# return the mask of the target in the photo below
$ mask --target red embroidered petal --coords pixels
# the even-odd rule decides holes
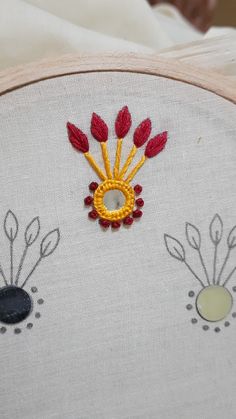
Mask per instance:
[[[151,120],[148,118],[140,123],[140,124],[136,129],[134,133],[133,140],[134,143],[137,148],[141,147],[148,139],[150,135],[152,127],[151,124]]]
[[[108,139],[108,128],[106,124],[100,116],[95,113],[93,113],[91,121],[91,132],[93,136],[97,141],[102,142],[106,142]]]
[[[127,106],[124,106],[119,112],[115,122],[115,131],[118,139],[119,137],[120,139],[125,137],[129,131],[132,123],[131,115]]]
[[[89,145],[87,136],[78,128],[73,124],[69,122],[67,122],[67,124],[68,136],[69,140],[73,146],[75,148],[83,153],[85,153],[89,151]]]
[[[151,158],[155,156],[161,152],[164,148],[167,141],[167,135],[168,135],[167,131],[163,132],[164,133],[159,134],[150,140],[147,145],[145,151],[145,156],[149,158]]]

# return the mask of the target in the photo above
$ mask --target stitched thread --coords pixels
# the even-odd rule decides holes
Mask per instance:
[[[112,174],[111,170],[109,157],[107,147],[106,142],[101,142],[100,145],[101,145],[102,155],[104,163],[104,165],[106,172],[108,178],[110,179],[112,178]]]
[[[108,139],[108,128],[106,124],[100,116],[95,113],[92,114],[91,125],[91,133],[95,139],[99,142],[106,142]]]
[[[118,139],[119,138],[123,138],[126,136],[130,129],[132,122],[131,115],[129,111],[127,106],[124,106],[119,112],[116,119],[115,124],[115,131]]]
[[[145,151],[145,156],[149,158],[155,157],[158,154],[163,150],[167,141],[167,132],[162,132],[164,133],[159,134],[153,138],[148,141]]]
[[[121,138],[117,140],[116,157],[115,156],[114,172],[114,178],[117,179],[119,178],[119,173],[121,157],[122,148],[123,140],[122,138]]]
[[[133,169],[130,173],[126,179],[126,182],[131,182],[135,176],[136,174],[141,168],[145,162],[146,160],[146,156],[144,155]]]
[[[151,120],[148,118],[147,118],[139,124],[134,133],[133,140],[133,141],[137,148],[139,148],[145,144],[145,143],[148,139],[151,133],[152,126],[151,124]]]
[[[130,129],[132,122],[131,115],[129,111],[127,106],[124,106],[119,112],[116,119],[115,124],[115,131],[118,139],[117,142],[116,155],[114,167],[114,177],[117,179],[119,176],[120,164],[122,147],[123,139],[126,136]]]
[[[137,148],[134,144],[131,150],[123,167],[119,175],[119,178],[122,179],[126,173],[135,156],[137,152]]]
[[[101,180],[106,180],[107,178],[106,176],[97,164],[93,157],[90,153],[86,152],[88,153],[84,153],[84,155],[89,163],[90,165],[94,170],[97,174]]]

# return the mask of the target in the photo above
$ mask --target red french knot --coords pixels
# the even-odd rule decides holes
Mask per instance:
[[[145,144],[145,143],[148,139],[150,135],[152,127],[151,122],[152,121],[148,118],[143,121],[140,124],[136,129],[134,133],[133,140],[134,143],[137,148],[139,148]]]
[[[149,141],[147,144],[145,151],[145,155],[147,158],[151,158],[154,157],[161,152],[164,148],[166,144],[167,140],[167,134],[169,134],[165,131],[166,132],[161,133],[149,140]]]
[[[75,148],[83,153],[87,153],[89,150],[89,145],[87,136],[78,128],[73,124],[69,122],[68,121],[67,126],[68,136],[69,140],[73,146]]]
[[[89,218],[94,219],[92,220],[96,220],[98,218],[98,214],[96,210],[93,210],[88,213]]]
[[[141,210],[137,209],[133,211],[133,217],[136,218],[141,218],[143,214]]]
[[[98,187],[98,183],[96,182],[91,182],[89,185],[89,190],[91,191],[95,191]]]
[[[119,229],[121,225],[122,224],[118,221],[115,221],[111,223],[113,229]]]
[[[91,132],[94,138],[99,142],[106,142],[108,139],[108,127],[101,117],[95,113],[93,113],[91,121]]]
[[[139,207],[143,207],[144,205],[144,200],[142,198],[138,198],[136,201],[136,205]]]
[[[132,123],[131,116],[127,106],[124,106],[119,112],[115,122],[115,129],[116,135],[118,139],[121,139],[125,137],[129,131]]]
[[[89,196],[88,196],[84,199],[84,203],[87,207],[88,206],[92,205],[93,201],[93,197]]]
[[[136,195],[140,195],[142,191],[142,186],[138,184],[134,186],[134,190],[136,194]]]
[[[102,227],[106,229],[109,228],[110,224],[111,224],[110,221],[102,219],[101,220],[100,218],[99,223]]]
[[[123,224],[127,226],[131,226],[133,223],[133,218],[129,216],[127,217],[123,220]]]

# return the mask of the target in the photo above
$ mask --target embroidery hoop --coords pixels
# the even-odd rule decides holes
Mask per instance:
[[[165,59],[159,57],[158,55],[150,54],[145,55],[132,53],[132,54],[69,55],[66,55],[58,58],[41,60],[36,62],[15,67],[0,72],[0,94],[1,96],[15,90],[34,83],[48,79],[84,73],[99,72],[123,72],[144,74],[163,77],[190,84],[202,89],[212,92],[236,104],[236,89],[235,84],[226,77],[212,71],[207,71],[181,62],[177,60]]]

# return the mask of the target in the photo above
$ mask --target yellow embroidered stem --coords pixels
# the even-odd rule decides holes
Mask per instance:
[[[119,175],[120,164],[121,156],[122,147],[123,139],[118,139],[117,141],[116,156],[115,160],[114,169],[113,174],[114,172],[114,178],[117,179],[118,179]]]
[[[142,167],[146,160],[147,159],[145,155],[144,155],[137,164],[128,176],[125,181],[127,182],[131,182],[136,174],[140,169]]]
[[[106,142],[102,142],[100,143],[101,147],[102,153],[105,169],[107,174],[107,177],[111,179],[112,178],[112,174],[111,170],[109,157],[107,147]]]
[[[103,172],[99,167],[93,157],[89,152],[85,152],[84,155],[89,163],[90,165],[94,170],[97,174],[101,180],[106,180],[107,178]]]
[[[137,149],[135,145],[134,144],[131,150],[123,167],[119,175],[119,179],[122,179],[127,171],[137,151]]]

